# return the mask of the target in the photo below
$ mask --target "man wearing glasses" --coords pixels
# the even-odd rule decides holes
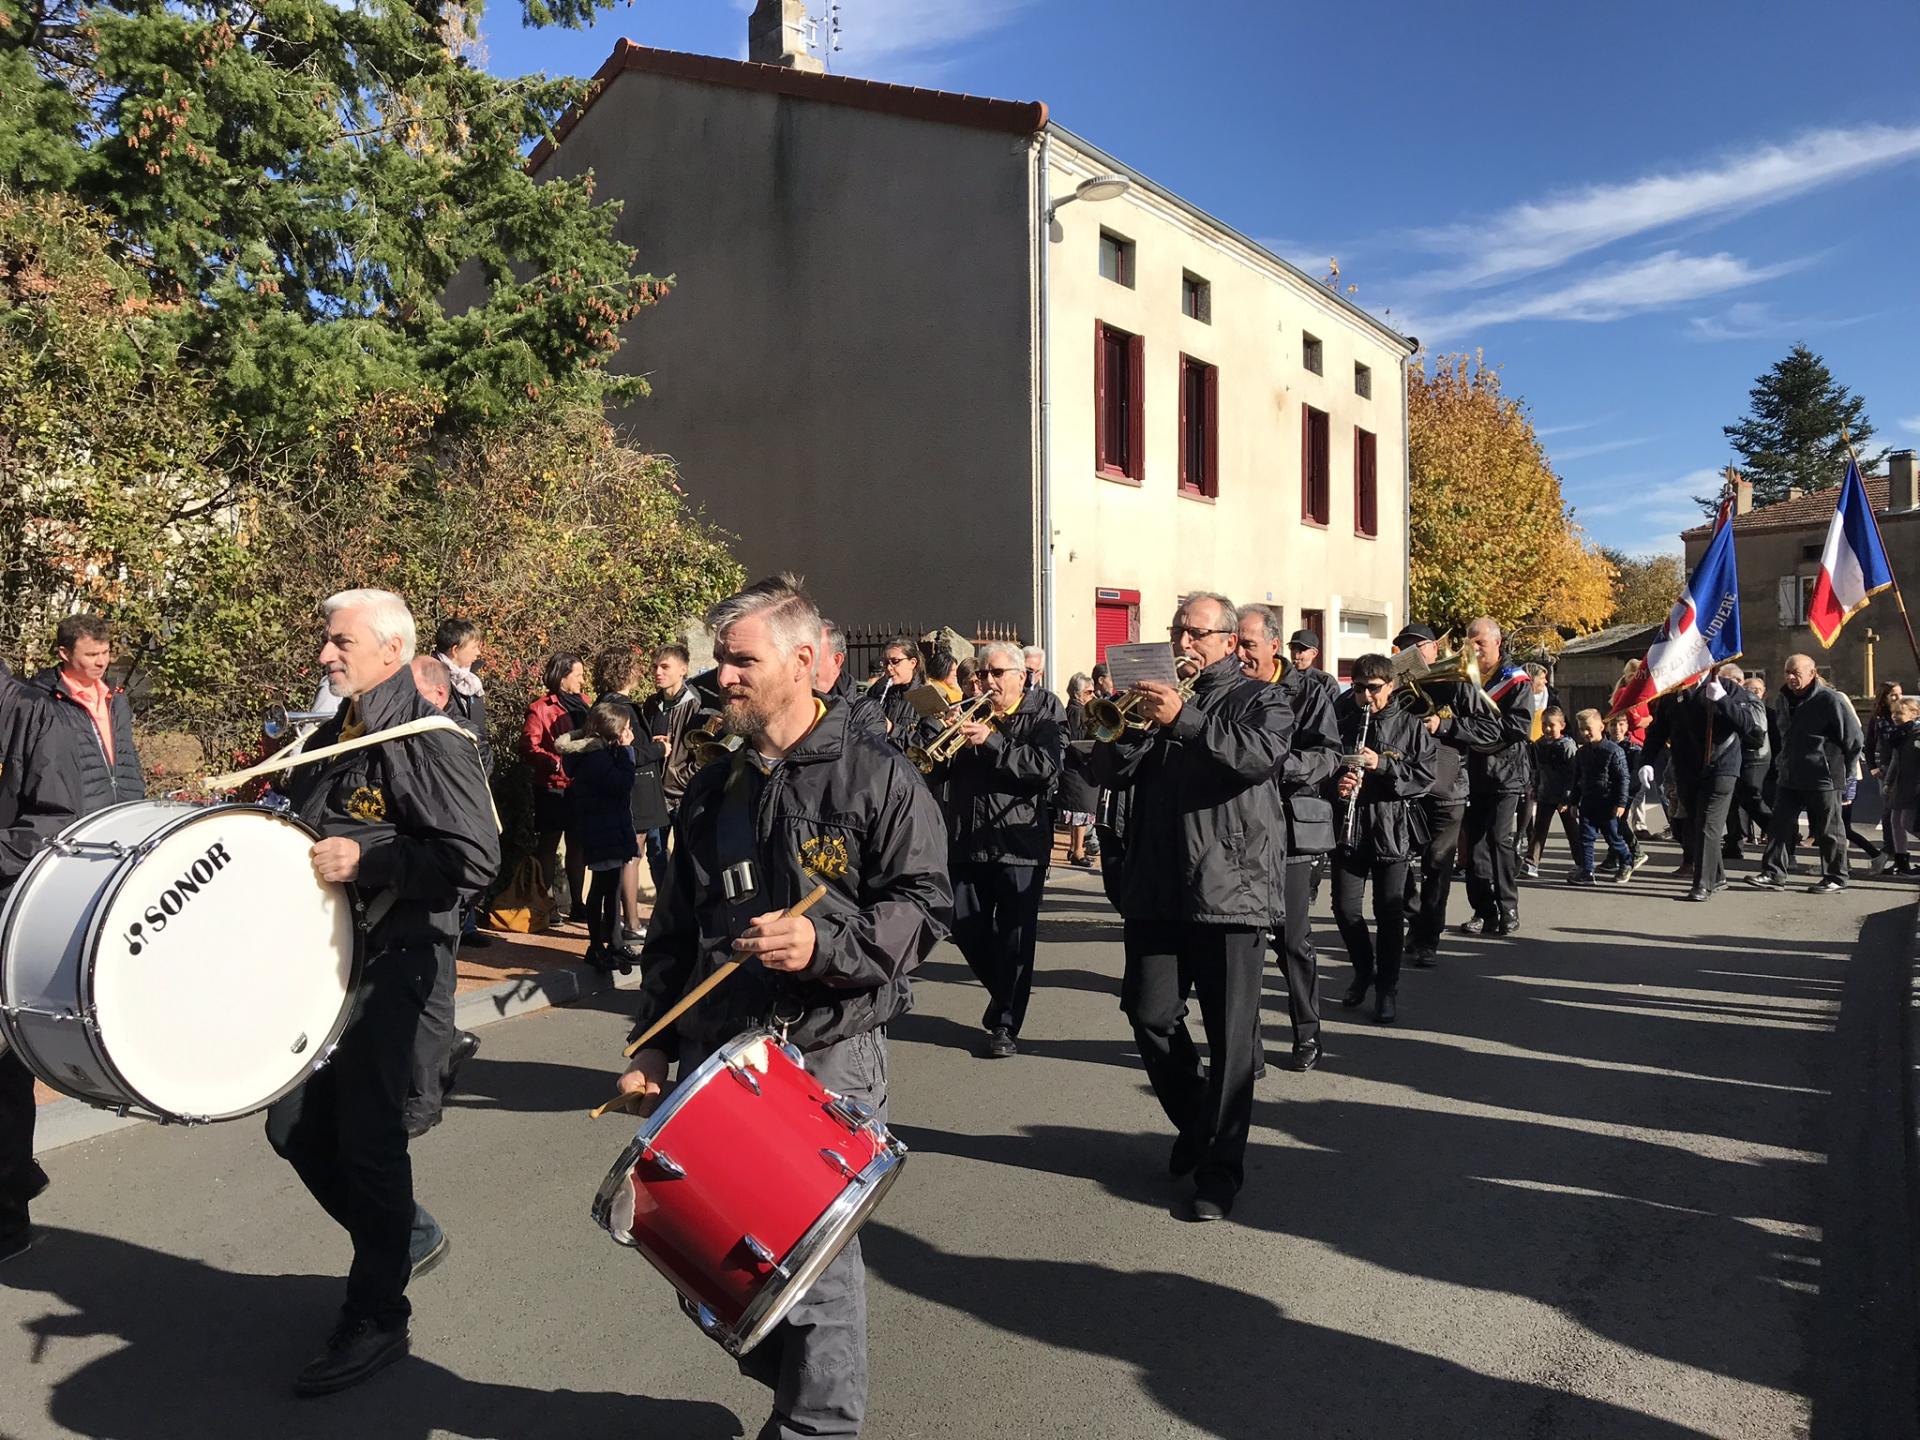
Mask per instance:
[[[1121,998],[1152,1087],[1178,1134],[1168,1164],[1170,1175],[1196,1179],[1190,1219],[1207,1222],[1227,1217],[1242,1182],[1252,1103],[1253,1057],[1265,933],[1274,924],[1281,901],[1285,830],[1273,774],[1286,757],[1294,721],[1282,687],[1248,680],[1236,660],[1237,610],[1225,596],[1203,591],[1186,600],[1169,629],[1174,650],[1194,671],[1189,697],[1170,684],[1142,682],[1135,714],[1150,727],[1072,755],[1098,784],[1133,786],[1120,893],[1126,962]],[[1185,1023],[1189,994],[1198,999],[1211,1061],[1204,1071]]]

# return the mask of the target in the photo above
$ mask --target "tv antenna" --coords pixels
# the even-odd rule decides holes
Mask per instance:
[[[809,13],[806,24],[806,38],[808,50],[820,55],[824,63],[830,64],[829,55],[842,51],[842,25],[840,0],[829,0],[824,20]],[[822,54],[823,49],[828,53]]]

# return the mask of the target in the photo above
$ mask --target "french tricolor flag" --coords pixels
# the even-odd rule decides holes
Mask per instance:
[[[1893,577],[1880,532],[1855,461],[1850,457],[1823,551],[1820,570],[1808,602],[1807,622],[1823,647],[1831,647],[1844,625],[1877,593],[1893,586]]]
[[[1730,505],[1722,505],[1718,526],[1687,585],[1651,646],[1635,679],[1614,698],[1612,713],[1619,714],[1686,685],[1741,654],[1742,647],[1737,576]]]

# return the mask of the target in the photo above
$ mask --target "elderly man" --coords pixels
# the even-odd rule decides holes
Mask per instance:
[[[1408,866],[1406,900],[1408,919],[1405,959],[1415,967],[1433,967],[1444,929],[1460,835],[1468,798],[1467,743],[1461,738],[1455,714],[1469,703],[1454,687],[1436,701],[1451,713],[1424,717],[1421,725],[1435,741],[1433,779],[1426,793],[1413,800],[1414,837],[1418,851]],[[1430,627],[1415,624],[1407,626],[1392,644],[1395,655],[1416,649],[1423,664],[1431,666],[1439,657],[1439,642]]]
[[[1702,679],[1692,691],[1675,692],[1656,708],[1643,751],[1643,766],[1665,746],[1669,749],[1677,787],[1683,787],[1689,819],[1686,834],[1687,858],[1693,874],[1688,900],[1703,901],[1726,887],[1723,842],[1746,745],[1765,738],[1764,719],[1742,682],[1745,677],[1737,666],[1729,665]]]
[[[1239,609],[1236,645],[1240,670],[1249,680],[1277,686],[1287,700],[1293,719],[1292,744],[1274,779],[1279,790],[1286,830],[1282,915],[1277,947],[1286,979],[1293,1042],[1292,1069],[1303,1072],[1315,1069],[1321,1057],[1317,954],[1311,938],[1310,913],[1313,868],[1317,860],[1333,851],[1332,807],[1322,788],[1336,770],[1341,752],[1338,730],[1324,688],[1307,677],[1314,673],[1282,662],[1277,615],[1265,604],[1250,604]],[[1256,1074],[1265,1043],[1256,1023]]]
[[[421,1015],[443,955],[455,944],[460,904],[491,883],[499,863],[498,837],[471,739],[439,729],[375,744],[289,771],[281,785],[297,815],[323,837],[312,847],[311,866],[320,882],[353,885],[365,911],[365,966],[348,1022],[329,1063],[267,1111],[266,1135],[325,1210],[351,1236],[354,1252],[341,1317],[323,1352],[296,1377],[295,1392],[309,1397],[348,1388],[402,1357],[409,1346],[407,1284],[446,1254],[447,1242],[433,1218],[414,1203],[405,1110]],[[414,680],[415,624],[402,599],[388,591],[342,591],[323,602],[324,627],[319,659],[332,691],[346,703],[313,734],[310,752],[437,714]]]
[[[1320,666],[1321,642],[1317,632],[1301,628],[1292,633],[1287,642],[1292,667],[1301,672],[1304,679],[1321,687],[1329,706],[1340,697],[1339,681]]]
[[[1469,625],[1466,640],[1474,654],[1485,689],[1485,698],[1456,710],[1453,733],[1467,745],[1468,799],[1464,825],[1470,854],[1467,890],[1475,914],[1460,927],[1468,935],[1505,936],[1519,931],[1515,838],[1518,809],[1531,779],[1531,741],[1535,716],[1530,675],[1507,657],[1500,625],[1484,615]]]
[[[134,743],[131,711],[124,690],[112,686],[105,677],[112,660],[111,631],[107,622],[98,616],[83,614],[66,617],[56,629],[56,646],[60,664],[38,672],[30,682],[54,699],[57,715],[73,737],[72,755],[77,763],[78,796],[82,815],[89,815],[116,803],[145,798],[144,774]]]
[[[745,741],[732,763],[708,765],[691,781],[678,814],[671,886],[648,934],[634,1035],[645,1032],[692,988],[728,959],[743,965],[728,982],[641,1049],[618,1083],[651,1114],[676,1058],[683,1081],[723,1042],[778,1015],[787,1038],[823,1085],[886,1116],[888,1073],[885,1027],[910,1007],[910,973],[944,934],[952,905],[944,827],[931,795],[896,747],[858,734],[845,705],[814,694],[823,623],[813,603],[790,575],[756,582],[709,613],[727,730]],[[783,1322],[740,1363],[742,1372],[773,1389],[773,1413],[759,1433],[763,1440],[858,1435],[864,1419],[868,1376],[864,1272],[857,1238],[827,1267]],[[784,914],[818,884],[827,894],[803,917]]]
[[[1227,1217],[1242,1182],[1252,1104],[1253,1058],[1265,933],[1275,924],[1282,901],[1286,827],[1273,777],[1286,757],[1294,720],[1282,687],[1247,679],[1236,660],[1238,612],[1225,595],[1200,591],[1176,613],[1168,635],[1177,653],[1196,671],[1190,699],[1172,685],[1143,681],[1136,715],[1150,727],[1093,747],[1086,762],[1096,782],[1133,787],[1120,886],[1126,960],[1121,997],[1151,1084],[1177,1134],[1168,1165],[1170,1175],[1196,1177],[1190,1219],[1209,1222]],[[1210,1056],[1204,1072],[1185,1023],[1189,994],[1198,998]]]
[[[1040,706],[1056,720],[1064,725],[1065,707],[1059,696],[1048,687],[1046,681],[1046,652],[1041,646],[1033,645],[1023,648],[1022,657],[1025,668],[1024,686],[1026,691],[1037,698],[1028,703]]]
[[[1061,773],[1065,748],[1064,728],[1024,686],[1025,671],[1017,647],[996,641],[985,646],[980,657],[991,695],[991,719],[961,725],[962,748],[929,777],[937,788],[944,788],[954,906],[953,939],[989,996],[981,1024],[987,1033],[981,1054],[991,1059],[1014,1056],[1031,989],[1039,912],[1053,838],[1047,800]]]
[[[79,748],[74,733],[56,709],[56,703],[0,667],[0,904],[38,848],[81,815]],[[33,1076],[12,1049],[0,1045],[0,1265],[28,1251],[32,1242],[28,1205],[48,1186],[48,1177],[32,1156],[36,1114]]]
[[[1812,894],[1830,894],[1846,889],[1848,882],[1847,844],[1841,810],[1841,788],[1865,748],[1859,719],[1848,699],[1821,680],[1812,657],[1795,653],[1786,659],[1783,694],[1776,706],[1779,738],[1776,757],[1778,772],[1769,840],[1760,871],[1748,880],[1760,888],[1782,890],[1802,811],[1822,856],[1822,877],[1808,888]]]
[[[841,700],[849,707],[851,720],[857,731],[884,741],[888,736],[886,717],[879,703],[857,689],[846,672],[847,643],[843,628],[832,619],[823,619],[822,646],[816,668],[815,688],[818,693]]]

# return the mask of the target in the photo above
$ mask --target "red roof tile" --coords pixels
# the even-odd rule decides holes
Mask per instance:
[[[1832,516],[1841,489],[1837,484],[1829,488],[1809,492],[1757,508],[1734,519],[1735,534],[1809,527],[1825,527]],[[1886,515],[1889,509],[1890,481],[1887,476],[1863,478],[1870,506],[1877,515]],[[1712,523],[1704,523],[1681,533],[1683,539],[1705,538],[1711,534]]]
[[[1025,135],[1036,134],[1047,125],[1048,111],[1044,102],[1015,102],[828,74],[814,74],[785,67],[645,47],[623,38],[592,80],[585,101],[569,109],[556,126],[553,141],[542,141],[530,155],[526,168],[531,174],[547,161],[618,74],[631,71],[740,88],[926,120]]]

